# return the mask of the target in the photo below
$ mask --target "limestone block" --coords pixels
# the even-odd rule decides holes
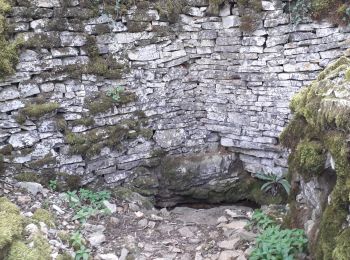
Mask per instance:
[[[34,3],[37,7],[46,8],[60,7],[60,1],[58,0],[34,0]]]
[[[159,58],[160,58],[160,54],[157,49],[157,46],[155,45],[147,45],[149,46],[142,47],[132,50],[128,52],[128,56],[130,60],[141,61],[146,61],[155,60]]]
[[[7,112],[15,110],[17,110],[24,107],[25,105],[22,101],[18,100],[12,100],[10,101],[0,102],[0,112]]]
[[[16,87],[6,87],[0,90],[0,101],[3,101],[15,99],[20,97],[20,94]]]
[[[242,41],[242,45],[248,45],[263,46],[265,42],[265,38],[263,37],[256,36],[254,37],[243,37]]]
[[[21,97],[27,97],[35,95],[40,93],[40,90],[37,84],[33,83],[20,83],[18,88],[20,92]]]
[[[309,71],[318,71],[322,69],[318,64],[306,62],[298,62],[300,63],[292,64],[285,64],[283,67],[285,72],[292,72]]]
[[[15,148],[22,148],[31,146],[39,141],[39,136],[37,131],[29,131],[27,132],[23,132],[11,135],[10,139],[9,140],[9,144],[10,144]]]
[[[154,138],[157,144],[163,148],[168,148],[180,145],[182,143],[185,141],[187,135],[185,130],[183,129],[170,129],[168,130],[159,130],[155,132]]]
[[[68,32],[64,32],[62,33],[61,33],[60,37],[62,45],[62,46],[66,47],[67,46],[80,47],[86,44],[86,37],[85,35],[81,33]]]
[[[79,55],[79,53],[78,49],[71,47],[67,47],[65,48],[57,48],[51,49],[51,53],[54,58],[62,57],[75,56]]]
[[[289,35],[282,35],[278,36],[270,36],[267,38],[266,45],[268,47],[272,47],[278,45],[287,43],[289,38]]]
[[[226,17],[222,17],[222,22],[223,28],[227,28],[238,27],[240,24],[240,18],[237,16],[224,16]]]

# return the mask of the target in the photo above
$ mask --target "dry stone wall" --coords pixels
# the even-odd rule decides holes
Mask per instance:
[[[350,28],[340,28],[325,22],[306,21],[296,26],[290,24],[290,15],[284,11],[287,3],[278,0],[262,2],[262,10],[257,28],[249,33],[240,31],[241,18],[235,3],[222,5],[218,16],[207,16],[208,0],[189,1],[175,23],[169,23],[156,8],[151,6],[146,9],[133,7],[120,19],[106,12],[102,5],[88,6],[84,0],[38,0],[34,1],[19,1],[8,18],[15,35],[23,37],[26,43],[21,53],[15,74],[0,81],[0,141],[6,172],[35,172],[42,171],[82,176],[85,183],[98,179],[108,183],[119,183],[127,181],[142,173],[141,169],[156,167],[164,154],[214,153],[225,150],[235,161],[240,160],[245,170],[254,173],[261,171],[279,173],[285,172],[287,168],[287,154],[279,145],[278,137],[291,115],[288,107],[290,98],[299,88],[311,82],[330,61],[340,56],[350,45]],[[115,92],[122,97],[113,100],[105,94],[121,85],[125,90]],[[213,163],[217,168],[221,160],[227,161],[227,154]],[[216,176],[221,172],[215,168]],[[211,177],[205,176],[207,182]]]

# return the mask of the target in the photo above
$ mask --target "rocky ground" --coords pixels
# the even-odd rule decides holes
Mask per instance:
[[[27,225],[24,230],[28,233],[35,232],[40,232],[47,238],[52,249],[51,259],[69,259],[56,257],[65,253],[74,257],[74,251],[68,237],[79,229],[86,241],[86,245],[91,251],[92,259],[110,260],[141,259],[166,260],[174,259],[189,260],[193,259],[200,260],[212,260],[247,259],[255,239],[256,234],[245,229],[253,210],[243,206],[221,206],[205,209],[197,209],[186,207],[177,207],[171,210],[164,209],[146,209],[139,200],[127,201],[117,197],[113,197],[105,204],[112,213],[90,217],[84,225],[73,219],[74,214],[73,210],[69,205],[63,193],[55,192],[34,183],[15,183],[9,180],[7,184],[1,182],[0,197],[6,197],[20,207],[22,216],[31,217],[37,208],[42,208],[51,212],[54,217],[55,226],[50,226],[41,222],[34,229],[32,224]]]

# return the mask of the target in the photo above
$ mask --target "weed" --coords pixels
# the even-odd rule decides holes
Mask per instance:
[[[88,260],[90,257],[91,250],[90,250],[87,248],[86,248],[84,239],[82,235],[79,231],[75,231],[70,238],[70,241],[72,246],[75,250],[75,260]]]
[[[308,240],[307,239],[303,230],[299,229],[282,229],[275,221],[259,210],[254,212],[250,225],[256,226],[263,232],[256,238],[256,245],[249,258],[251,260],[281,259],[287,260],[291,260],[295,259],[296,255],[302,253],[306,250]]]
[[[270,173],[266,174],[259,173],[261,174],[257,174],[254,176],[261,180],[265,181],[267,182],[262,185],[261,190],[262,190],[266,192],[271,192],[273,196],[276,196],[280,187],[284,187],[283,188],[288,195],[290,194],[291,185],[289,183],[285,178],[285,176],[278,176],[274,174]]]
[[[90,257],[91,250],[86,248],[85,246],[81,246],[80,249],[75,252],[76,254],[75,256],[75,260],[88,260]]]
[[[115,87],[116,88],[110,90],[109,92],[108,90],[107,96],[111,97],[114,101],[118,102],[120,99],[120,95],[123,91],[124,93],[124,88],[120,86],[119,86]]]
[[[85,223],[90,217],[95,216],[101,213],[106,214],[110,213],[103,203],[104,200],[110,199],[110,192],[106,191],[95,192],[85,189],[80,189],[79,192],[75,191],[66,192],[66,198],[68,202],[70,207],[74,209],[75,213],[72,220],[77,220],[81,223]]]
[[[252,217],[251,222],[249,225],[250,226],[256,226],[260,229],[263,230],[265,229],[276,225],[276,222],[269,217],[260,210],[255,210]]]
[[[50,180],[49,183],[49,188],[53,191],[57,190],[57,180]]]

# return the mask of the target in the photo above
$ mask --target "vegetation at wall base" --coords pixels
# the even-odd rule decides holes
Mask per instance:
[[[307,247],[307,243],[308,241],[303,230],[299,229],[282,229],[275,221],[265,214],[259,210],[256,210],[253,215],[251,221],[250,226],[254,226],[258,228],[261,233],[256,240],[256,244],[254,249],[249,257],[249,260],[271,260],[275,259],[282,260],[291,260],[296,259],[297,255],[305,252]]]

